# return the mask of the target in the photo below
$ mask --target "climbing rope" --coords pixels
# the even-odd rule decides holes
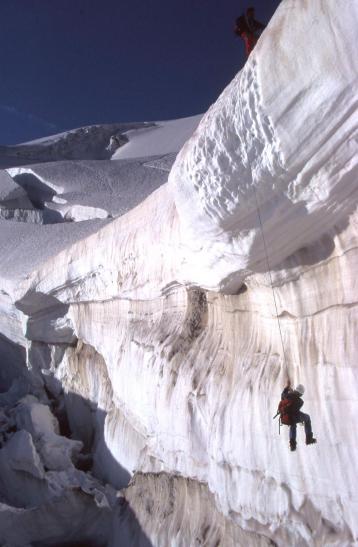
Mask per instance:
[[[288,370],[286,355],[284,345],[282,332],[278,313],[278,309],[276,300],[272,278],[271,269],[269,261],[266,242],[264,234],[263,225],[260,212],[259,204],[256,191],[254,184],[252,185],[255,198],[257,211],[260,224],[261,232],[263,241],[266,260],[273,297],[276,312],[276,316],[278,324],[281,342],[283,355],[283,359],[288,379],[290,380]],[[245,125],[245,122],[243,118],[243,114],[244,109],[242,103],[242,97],[244,97],[244,93],[241,93],[241,78],[240,81],[240,87],[238,95],[239,101],[239,113],[241,120],[241,125],[244,129]],[[248,156],[248,162],[252,174],[252,169],[251,162]]]
[[[282,348],[283,353],[283,357],[284,363],[286,367],[287,374],[288,376],[288,368],[285,351],[282,332],[279,317],[277,303],[274,288],[269,260],[264,232],[262,220],[260,212],[259,204],[255,187],[253,185],[253,188],[256,204],[257,211],[260,224],[261,231],[264,247],[264,249],[269,276],[273,297],[276,313]]]

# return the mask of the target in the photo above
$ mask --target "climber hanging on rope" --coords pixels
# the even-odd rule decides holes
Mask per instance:
[[[246,53],[248,57],[255,46],[258,40],[258,32],[266,28],[266,26],[255,19],[255,7],[249,7],[246,12],[236,19],[236,23],[234,29],[235,34],[239,36],[244,40]]]
[[[291,389],[291,383],[289,379],[284,340],[281,328],[274,286],[269,258],[268,249],[264,232],[264,228],[260,211],[258,197],[254,186],[252,186],[255,199],[259,223],[261,231],[267,267],[272,293],[278,327],[282,348],[282,355],[285,366],[287,372],[288,382],[281,395],[281,400],[279,404],[277,413],[274,417],[280,416],[279,423],[290,426],[290,447],[291,451],[295,451],[297,445],[296,441],[297,427],[297,423],[303,423],[305,428],[306,440],[307,445],[313,444],[317,442],[313,436],[311,424],[310,416],[300,411],[303,404],[302,396],[304,392],[304,386],[300,383],[295,390]]]
[[[281,395],[281,400],[279,404],[277,415],[280,415],[280,419],[282,424],[290,426],[290,450],[295,452],[297,444],[296,441],[297,423],[303,423],[305,428],[306,442],[306,446],[317,442],[313,436],[310,417],[309,415],[302,412],[300,410],[304,403],[302,399],[302,396],[304,392],[304,386],[300,383],[294,391],[291,387],[290,381],[289,380]]]

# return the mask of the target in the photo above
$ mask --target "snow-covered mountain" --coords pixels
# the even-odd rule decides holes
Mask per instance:
[[[74,129],[66,132],[17,145],[4,146],[0,146],[0,166],[4,167],[52,161],[57,161],[69,159],[106,159],[111,156],[111,152],[108,148],[110,137],[115,136],[120,144],[125,144],[129,141],[125,133],[135,130],[144,129],[153,125],[150,123],[145,122],[141,123],[97,125]]]
[[[175,121],[86,128],[19,146],[2,148],[0,180],[0,354],[0,544],[11,546],[37,545],[180,546],[208,545],[353,546],[358,542],[357,438],[358,380],[355,358],[357,347],[357,89],[358,61],[352,50],[358,21],[358,6],[339,0],[302,2],[284,0],[243,69],[205,115]],[[288,450],[288,430],[272,420],[286,380],[306,385],[304,411],[310,414],[318,444],[306,447],[300,430],[296,452]]]

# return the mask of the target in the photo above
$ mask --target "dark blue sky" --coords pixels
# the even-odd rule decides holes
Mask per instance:
[[[244,61],[243,43],[233,33],[234,20],[249,5],[256,5],[256,18],[267,23],[278,5],[280,0],[261,0],[254,3],[228,0],[0,0],[0,31],[0,144],[7,144],[19,142],[71,128],[96,123],[173,119],[204,112],[241,67]]]

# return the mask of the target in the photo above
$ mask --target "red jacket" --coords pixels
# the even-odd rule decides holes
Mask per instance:
[[[289,399],[291,401],[291,405],[288,411],[288,413],[293,421],[299,421],[299,414],[300,410],[304,403],[301,397],[301,394],[295,390],[291,390],[291,389],[286,387],[283,391],[281,395],[281,400],[285,399]]]
[[[267,26],[252,18],[248,19],[245,13],[236,19],[235,32],[237,35],[241,36],[245,33],[255,34],[255,32],[259,30],[263,30]]]

